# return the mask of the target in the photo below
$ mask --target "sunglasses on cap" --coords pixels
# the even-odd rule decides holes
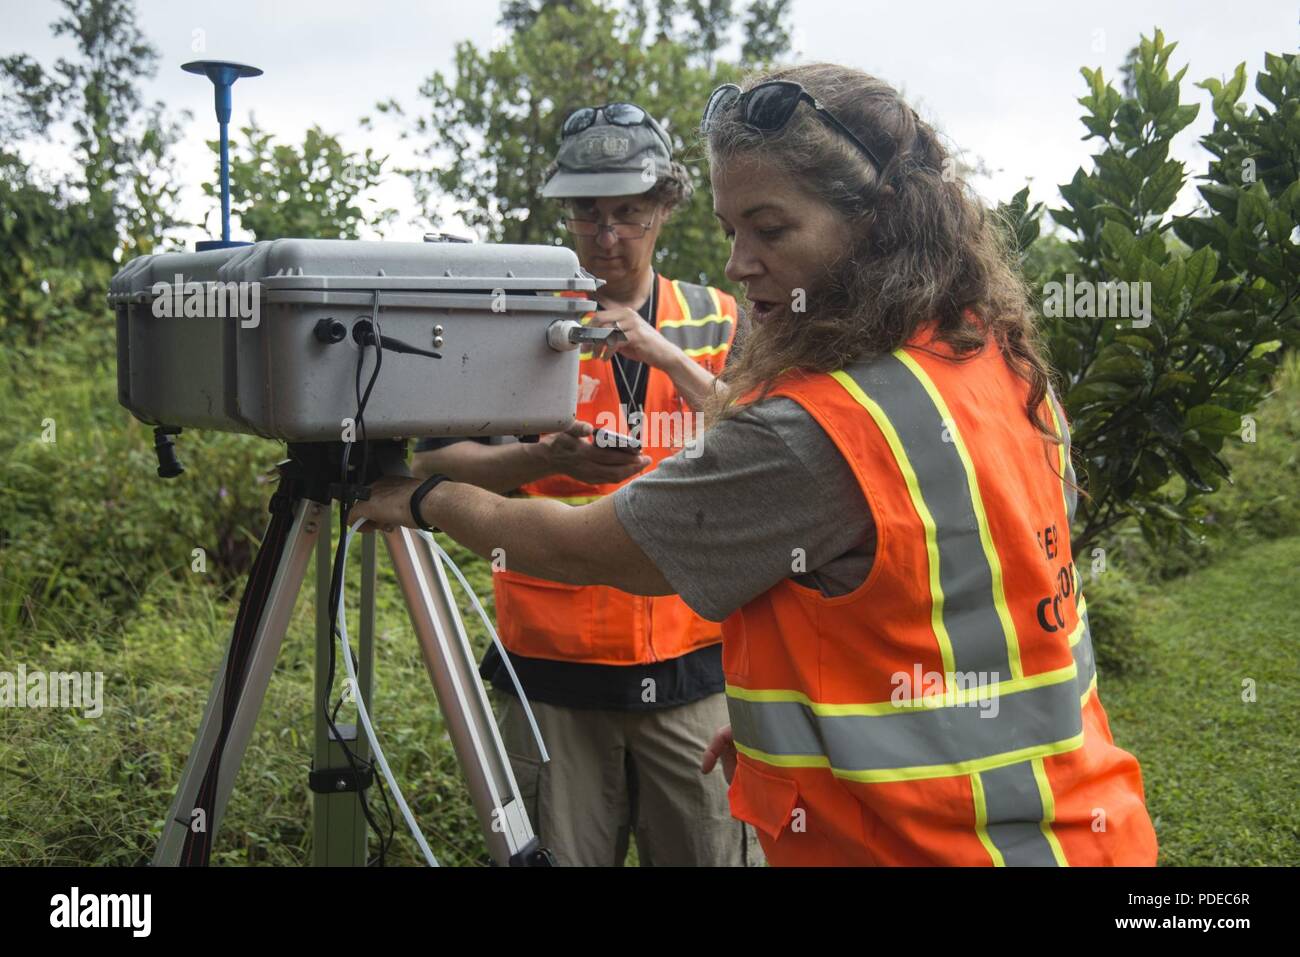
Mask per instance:
[[[701,130],[707,133],[712,123],[721,112],[739,104],[742,122],[750,128],[760,132],[774,132],[786,127],[801,101],[809,104],[821,118],[854,144],[873,164],[878,170],[883,170],[884,164],[877,154],[798,83],[787,80],[774,80],[758,84],[744,93],[736,84],[723,84],[715,89],[706,103],[701,122]]]
[[[566,118],[562,126],[561,138],[565,139],[589,128],[595,123],[598,116],[603,115],[606,122],[612,125],[631,127],[644,124],[652,129],[672,154],[671,144],[663,130],[643,108],[630,103],[621,102],[608,104],[598,107],[585,107],[577,109]]]

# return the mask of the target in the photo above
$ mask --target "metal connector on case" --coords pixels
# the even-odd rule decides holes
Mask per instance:
[[[603,343],[613,345],[626,340],[626,335],[621,331],[608,327],[591,327],[571,319],[564,319],[553,322],[547,329],[547,343],[554,351],[569,351],[585,345],[597,345]]]

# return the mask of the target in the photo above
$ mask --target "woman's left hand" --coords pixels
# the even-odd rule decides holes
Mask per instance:
[[[422,479],[390,476],[378,479],[370,487],[370,499],[355,503],[349,513],[350,522],[364,517],[369,523],[361,528],[362,532],[373,531],[376,525],[386,532],[397,526],[416,528],[410,507],[410,497],[421,483]]]
[[[672,357],[673,347],[655,327],[641,317],[636,311],[622,305],[604,304],[604,308],[592,315],[590,324],[595,327],[615,327],[626,336],[627,341],[611,347],[603,344],[596,349],[594,357],[598,359],[610,359],[615,352],[635,361],[642,362],[653,367],[663,369]]]

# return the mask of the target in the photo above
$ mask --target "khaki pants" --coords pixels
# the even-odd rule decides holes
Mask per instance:
[[[708,776],[700,775],[699,761],[716,731],[728,723],[724,694],[719,694],[676,708],[640,712],[577,709],[532,702],[532,707],[551,761],[542,764],[522,706],[513,696],[502,695],[505,705],[500,730],[533,827],[542,842],[563,866],[622,866],[627,856],[630,833],[635,835],[638,857],[642,866],[757,866],[763,859],[753,829],[730,817],[726,784],[719,766]]]

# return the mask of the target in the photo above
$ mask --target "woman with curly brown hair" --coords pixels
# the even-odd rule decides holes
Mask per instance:
[[[1098,695],[1086,611],[1068,541],[1075,492],[1064,419],[1037,344],[1026,292],[995,224],[959,180],[937,136],[886,83],[855,70],[820,63],[784,70],[714,91],[703,116],[717,216],[733,245],[726,275],[747,289],[753,327],[708,405],[710,426],[695,457],[676,456],[599,503],[580,507],[506,500],[449,482],[384,481],[355,512],[381,524],[435,524],[483,556],[503,547],[512,567],[563,582],[608,584],[639,594],[677,593],[697,614],[722,623],[729,718],[704,757],[703,771],[723,763],[733,815],[756,826],[772,864],[1153,865],[1157,852],[1136,759],[1114,745]]]

